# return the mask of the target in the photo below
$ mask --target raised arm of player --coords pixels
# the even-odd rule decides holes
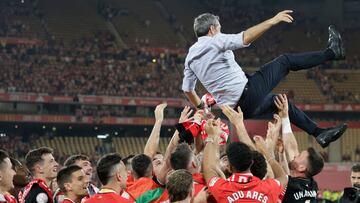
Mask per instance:
[[[184,91],[185,96],[186,96],[191,103],[196,107],[197,107],[201,104],[201,100],[200,98],[195,91],[195,90],[191,91]]]
[[[168,145],[164,155],[164,159],[162,169],[161,167],[160,172],[157,176],[159,182],[163,184],[166,182],[166,177],[168,173],[171,169],[170,161],[171,153],[173,153],[176,148],[178,144],[180,139],[179,136],[179,132],[176,130],[173,135]],[[190,115],[191,115],[192,111],[189,106],[185,106],[185,107],[181,113],[179,120],[179,123],[183,122],[189,119]]]
[[[248,146],[254,150],[256,149],[256,148],[254,144],[248,134],[244,124],[243,114],[240,107],[237,108],[237,111],[236,111],[227,105],[225,105],[221,107],[222,111],[227,117],[234,126],[236,130],[236,133],[240,142],[241,142],[248,145]]]
[[[288,102],[287,98],[285,94],[279,94],[275,99],[275,104],[279,110],[279,114],[282,119],[282,133],[284,144],[285,151],[288,156],[288,162],[292,161],[296,155],[297,156],[299,153],[298,144],[294,135],[291,129],[291,126],[288,114]]]
[[[206,140],[206,145],[204,151],[203,165],[204,177],[207,183],[210,179],[214,177],[219,177],[217,166],[219,162],[219,149],[220,135],[222,132],[222,130],[220,126],[220,121],[219,119],[217,120],[208,120],[208,121],[205,126],[205,130],[208,135],[208,136]]]
[[[171,140],[167,147],[164,157],[163,165],[162,166],[160,170],[159,174],[157,174],[157,178],[160,183],[165,185],[166,181],[166,177],[171,169],[170,160],[171,153],[174,151],[180,140],[178,131],[175,131]]]
[[[155,123],[153,127],[152,131],[146,144],[144,150],[144,154],[148,156],[152,159],[156,154],[157,150],[158,151],[160,135],[161,126],[164,118],[164,110],[168,104],[164,103],[156,106],[154,113],[155,113]]]
[[[261,36],[264,33],[268,30],[275,25],[276,25],[281,22],[283,22],[292,23],[293,19],[291,15],[290,14],[294,11],[290,10],[285,10],[278,13],[278,14],[271,18],[261,23],[249,28],[245,31],[244,30],[243,41],[245,45],[247,45],[251,43]]]
[[[283,188],[285,188],[288,182],[287,174],[285,172],[279,163],[275,159],[274,149],[272,148],[268,149],[266,146],[265,140],[260,136],[255,136],[254,138],[256,147],[260,153],[262,153],[268,162],[272,169],[274,174],[274,178],[280,182],[282,184]]]
[[[276,153],[275,147],[278,139],[280,135],[281,121],[280,115],[274,114],[274,121],[272,122],[268,122],[268,126],[267,133],[265,141],[265,143],[268,149],[275,153]],[[267,162],[267,177],[272,178],[274,178],[274,172],[268,160]],[[257,149],[257,150],[261,152],[260,149]],[[280,164],[282,163],[278,160]]]
[[[290,175],[290,171],[286,153],[284,149],[284,144],[282,139],[280,140],[279,140],[277,145],[278,147],[277,153],[278,153],[279,160],[278,160],[280,164],[284,170],[286,174]]]

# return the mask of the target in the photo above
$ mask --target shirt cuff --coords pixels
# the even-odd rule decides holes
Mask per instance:
[[[187,85],[183,85],[182,88],[183,91],[190,92],[196,89],[194,88],[196,87],[194,87]]]
[[[241,40],[243,47],[248,47],[252,44],[251,43],[247,44],[244,43],[244,31],[243,31],[240,33],[239,34],[241,38]]]

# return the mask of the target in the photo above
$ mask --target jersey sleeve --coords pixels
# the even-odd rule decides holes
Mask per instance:
[[[210,179],[207,185],[208,187],[209,192],[213,195],[216,200],[219,201],[220,198],[224,196],[224,195],[223,191],[228,187],[226,186],[230,183],[228,181],[218,177],[214,177]]]
[[[281,197],[281,193],[283,192],[283,187],[281,183],[278,180],[270,178],[266,180],[265,180],[269,185],[269,186],[271,189],[273,194],[277,196]]]

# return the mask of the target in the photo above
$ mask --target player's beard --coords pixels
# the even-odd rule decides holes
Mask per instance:
[[[356,183],[352,186],[358,189],[360,189],[360,183]]]

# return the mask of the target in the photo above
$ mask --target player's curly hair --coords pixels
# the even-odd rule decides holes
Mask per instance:
[[[168,181],[166,185],[166,187],[169,193],[169,198],[171,202],[180,201],[181,201],[187,198],[191,192],[193,188],[193,179],[191,174],[189,171],[182,169],[175,171],[168,176]]]
[[[232,170],[237,170],[234,172],[241,172],[245,171],[249,169],[253,163],[253,153],[249,146],[243,143],[239,142],[233,142],[228,145],[226,152],[229,162],[232,168]]]

